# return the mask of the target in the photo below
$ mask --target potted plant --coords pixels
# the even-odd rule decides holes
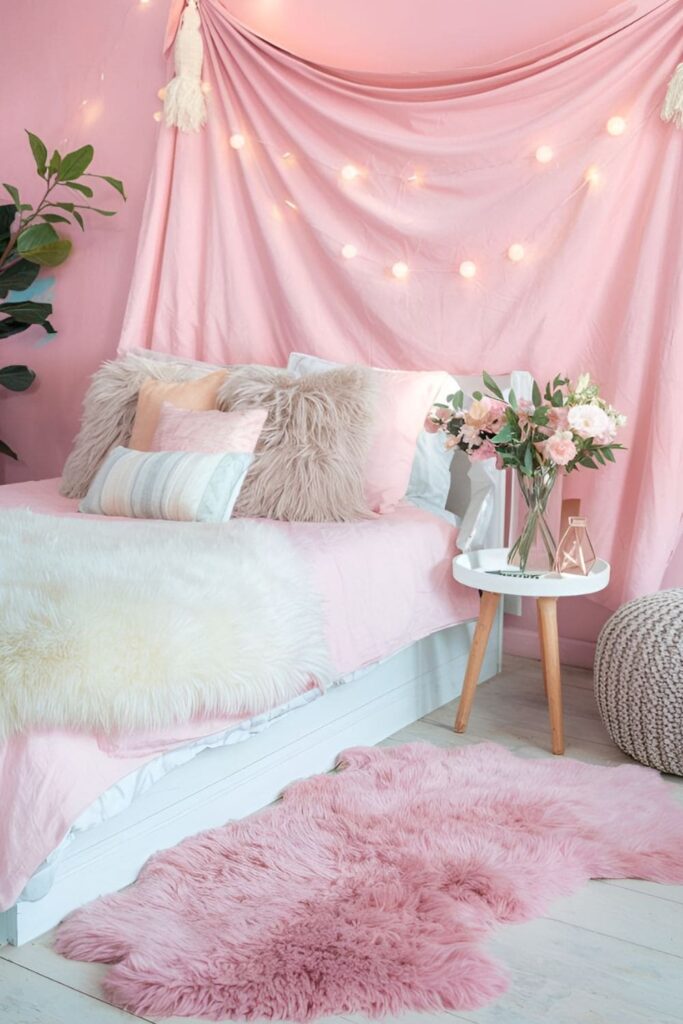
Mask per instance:
[[[55,149],[48,159],[48,148],[36,134],[26,132],[38,174],[44,184],[44,191],[36,206],[23,202],[17,187],[9,184],[2,185],[13,202],[0,206],[0,340],[25,331],[32,325],[39,325],[48,333],[56,333],[49,317],[52,312],[52,303],[35,301],[21,295],[31,288],[42,267],[54,267],[64,262],[72,250],[72,241],[60,235],[54,225],[76,223],[81,230],[85,229],[84,211],[89,211],[105,216],[114,216],[116,211],[95,207],[84,201],[94,198],[94,190],[84,179],[101,179],[126,199],[123,183],[119,179],[87,171],[94,156],[93,146],[87,145],[63,156]],[[0,366],[0,385],[11,391],[25,391],[35,380],[35,372],[25,365]],[[0,440],[0,453],[16,459],[17,455],[8,444]]]

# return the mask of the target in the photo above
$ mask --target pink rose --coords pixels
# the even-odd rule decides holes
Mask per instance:
[[[428,433],[434,434],[440,431],[440,423],[433,419],[430,414],[424,421],[424,430]]]
[[[441,407],[433,407],[426,419],[424,425],[424,429],[429,433],[436,433],[440,430],[444,423],[448,421],[451,417],[452,413],[450,409]]]
[[[548,426],[550,427],[555,431],[566,431],[568,427],[568,409],[565,407],[550,407],[548,411]]]
[[[475,462],[479,462],[489,458],[496,458],[497,454],[495,446],[488,439],[483,441],[481,445],[476,448],[471,450],[468,454],[471,461]]]
[[[571,431],[558,431],[550,437],[544,444],[544,450],[547,457],[558,466],[566,466],[577,454],[577,450],[572,438]]]

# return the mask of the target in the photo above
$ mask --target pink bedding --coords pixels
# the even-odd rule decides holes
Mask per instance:
[[[454,583],[450,572],[456,533],[444,520],[407,504],[377,519],[351,524],[278,524],[311,565],[314,580],[325,601],[328,636],[335,674],[340,677],[383,658],[426,635],[477,615],[476,594]],[[225,729],[230,719],[196,721],[153,735],[131,735],[122,740],[105,736],[52,731],[15,737],[0,749],[0,806],[2,813],[0,832],[0,910],[12,905],[37,867],[61,841],[78,815],[111,785],[172,746]],[[56,515],[76,515],[76,501],[59,496],[57,479],[0,487],[0,508],[26,506],[37,512]]]

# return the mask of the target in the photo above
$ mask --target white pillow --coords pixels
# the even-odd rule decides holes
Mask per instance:
[[[444,518],[451,524],[455,524],[457,518],[445,508],[451,484],[450,469],[453,453],[444,446],[445,434],[431,434],[423,430],[419,435],[407,490],[404,499],[415,506],[423,508]],[[287,369],[299,376],[303,376],[342,365],[319,357],[293,352],[289,357]],[[455,392],[458,388],[455,378],[446,373],[447,381],[434,396],[433,402],[445,402],[446,396]]]
[[[206,522],[224,522],[229,520],[245,476],[253,460],[253,455],[245,453],[143,452],[117,445],[105,458],[79,507],[79,511],[91,514],[138,518]]]

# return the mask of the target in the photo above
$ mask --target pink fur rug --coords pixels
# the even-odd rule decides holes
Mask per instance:
[[[482,951],[482,942],[498,922],[522,921],[543,913],[557,896],[575,891],[586,879],[636,877],[672,883],[683,883],[683,813],[657,772],[639,766],[597,767],[565,759],[521,760],[498,746],[485,744],[455,750],[414,743],[389,749],[357,748],[344,752],[339,773],[314,777],[289,787],[281,802],[249,818],[201,834],[151,858],[130,890],[100,899],[70,916],[57,933],[57,949],[69,958],[114,963],[104,983],[108,998],[139,1015],[308,1020],[324,1015],[356,1012],[374,1016],[404,1011],[478,1008],[501,994],[506,987],[505,972]]]

